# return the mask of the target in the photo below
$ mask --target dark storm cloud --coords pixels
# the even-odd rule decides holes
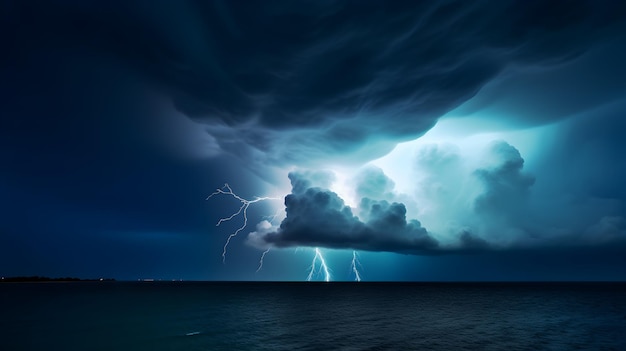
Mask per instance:
[[[293,192],[285,197],[286,217],[276,231],[263,232],[259,231],[251,233],[248,238],[250,243],[258,246],[295,247],[302,246],[373,251],[383,251],[405,253],[418,253],[431,251],[438,247],[438,242],[430,236],[417,220],[406,220],[406,207],[402,204],[363,198],[360,205],[361,211],[365,216],[363,220],[359,219],[337,194],[329,190],[311,186],[302,192],[298,185],[305,181],[297,174],[291,173],[290,178],[294,187]]]
[[[208,21],[214,61],[220,69],[220,77],[211,76],[212,85],[220,85],[219,93],[209,86],[206,93],[190,92],[207,107],[203,108],[179,100],[179,107],[193,117],[222,121],[238,129],[246,122],[254,121],[256,129],[245,128],[243,141],[265,152],[275,161],[301,162],[309,156],[329,156],[338,151],[356,155],[364,145],[380,144],[386,150],[384,140],[397,141],[417,137],[434,125],[438,117],[469,99],[484,85],[509,66],[553,65],[583,54],[605,28],[609,27],[622,13],[613,2],[503,2],[484,4],[459,1],[436,3],[396,2],[392,3],[368,2],[342,3],[314,2],[289,6],[285,4],[239,7],[230,3],[220,3],[216,21]],[[279,133],[268,142],[264,136]],[[288,130],[293,133],[279,134]]]
[[[469,251],[474,250],[478,251],[481,250],[485,250],[490,248],[490,244],[485,240],[481,238],[476,236],[468,231],[462,231],[459,236],[460,246],[465,249]]]
[[[626,37],[622,34],[620,38],[609,38],[605,41],[599,41],[596,48],[577,59],[559,66],[546,69],[514,71],[489,83],[475,96],[453,113],[457,116],[464,116],[476,113],[482,117],[498,119],[505,115],[509,125],[524,127],[551,123],[575,115],[580,115],[582,111],[588,111],[609,103],[622,100],[626,90],[626,74],[626,66],[622,64],[626,59]]]
[[[398,141],[417,137],[433,126],[439,116],[463,103],[506,68],[557,64],[580,56],[624,17],[623,4],[611,1],[523,1],[473,2],[461,1],[427,2],[400,1],[390,2],[249,2],[244,5],[234,2],[155,1],[149,2],[48,3],[14,2],[7,6],[13,14],[6,25],[14,34],[8,44],[12,56],[28,55],[23,49],[34,42],[50,47],[62,47],[81,52],[97,52],[115,55],[146,76],[149,82],[172,97],[179,109],[192,118],[207,124],[223,150],[252,158],[257,155],[244,145],[263,152],[262,157],[279,163],[308,161],[312,158],[348,154],[365,159],[382,155]]]
[[[443,245],[428,232],[417,219],[407,219],[407,210],[404,203],[361,197],[357,207],[358,217],[335,192],[317,186],[305,187],[314,183],[323,184],[331,178],[327,172],[298,171],[289,173],[289,178],[292,184],[292,193],[285,197],[285,205],[286,217],[278,227],[272,227],[267,221],[259,224],[256,231],[249,234],[248,241],[251,245],[263,248],[270,246],[279,247],[322,247],[326,248],[392,252],[405,254],[432,255],[451,253],[464,253],[484,251],[492,249],[492,245],[484,239],[472,233],[469,229],[461,230],[450,243]],[[357,188],[362,187],[369,189],[368,185],[387,185],[388,192],[373,193],[373,195],[393,197],[393,182],[378,168],[370,167],[363,170],[358,176]]]

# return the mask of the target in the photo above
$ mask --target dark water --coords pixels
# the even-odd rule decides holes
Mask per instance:
[[[0,283],[0,350],[626,350],[626,284],[367,284],[198,283]]]

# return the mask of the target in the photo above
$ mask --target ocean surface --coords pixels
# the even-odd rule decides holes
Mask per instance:
[[[509,284],[429,283],[388,284],[360,283],[287,283],[135,282],[77,282],[73,283],[0,283],[0,350],[328,350],[626,350],[626,284],[608,283],[513,283]]]

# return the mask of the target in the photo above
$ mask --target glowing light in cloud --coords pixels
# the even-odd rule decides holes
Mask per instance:
[[[398,144],[394,150],[382,157],[369,163],[379,167],[396,182],[396,190],[400,192],[409,192],[414,190],[414,177],[412,172],[407,172],[414,160],[417,150],[425,146],[435,144],[446,144],[456,146],[462,155],[465,162],[475,164],[480,162],[481,153],[489,143],[500,140],[504,140],[515,146],[526,159],[532,161],[533,157],[552,138],[559,124],[553,124],[523,129],[515,129],[502,124],[495,117],[487,118],[482,118],[475,116],[458,117],[454,116],[441,118],[436,125],[421,137],[414,140]]]
[[[346,205],[352,208],[356,208],[358,204],[360,199],[358,199],[354,189],[352,185],[355,172],[354,168],[350,168],[350,169],[338,167],[335,167],[328,169],[334,173],[336,180],[331,184],[330,190],[334,192],[341,197]]]
[[[454,205],[455,210],[470,207],[473,200],[480,192],[481,188],[472,175],[474,170],[494,164],[493,157],[488,151],[491,144],[497,141],[505,141],[516,147],[526,160],[525,168],[532,170],[533,164],[539,151],[539,146],[552,139],[559,125],[555,124],[523,129],[515,129],[502,124],[495,118],[481,118],[476,115],[466,117],[444,117],[430,130],[420,138],[397,145],[395,149],[387,155],[369,163],[383,170],[386,175],[395,182],[394,192],[410,197],[413,201],[405,201],[407,208],[407,217],[419,219],[425,227],[439,236],[445,235],[443,228],[449,226],[442,219],[447,218],[453,222],[460,218],[444,208]],[[442,156],[448,156],[456,158],[452,162],[455,174],[451,174],[450,170],[441,173],[442,162],[446,159]],[[424,168],[420,163],[420,157],[429,157],[429,151],[437,151],[433,155],[437,164]],[[435,190],[438,183],[445,187],[439,190],[448,191],[448,202],[441,202],[441,193],[429,193],[424,186]],[[440,173],[432,174],[433,169],[438,169]]]

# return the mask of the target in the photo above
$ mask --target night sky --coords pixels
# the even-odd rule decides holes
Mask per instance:
[[[84,278],[218,280],[316,280],[411,281],[626,280],[626,3],[619,1],[142,1],[2,1],[0,10],[0,276],[75,276]]]

